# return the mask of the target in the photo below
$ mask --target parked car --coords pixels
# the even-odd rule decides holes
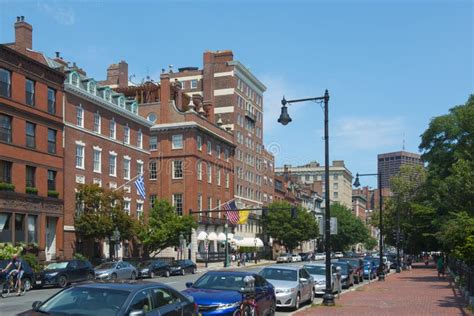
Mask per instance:
[[[326,256],[325,257],[325,253],[316,253],[314,257],[314,259],[315,261],[324,260]]]
[[[314,280],[315,294],[320,295],[325,294],[326,284],[326,267],[324,263],[313,263],[311,264],[305,264],[304,267],[310,274]],[[331,265],[331,288],[333,293],[335,289],[335,282],[336,278],[334,266]]]
[[[311,261],[313,256],[313,254],[309,252],[307,253],[301,253],[297,254],[301,257],[301,261]]]
[[[116,261],[112,262],[105,262],[96,267],[95,268],[95,279],[102,280],[128,279],[134,279],[138,276],[138,272],[136,268],[131,264],[127,262],[123,261]]]
[[[299,309],[301,303],[307,301],[311,304],[315,298],[314,279],[306,269],[302,267],[292,266],[275,266],[267,266],[258,273],[262,276],[275,287],[276,299],[276,307],[291,307],[296,310]]]
[[[25,260],[22,260],[22,265],[24,272],[21,280],[22,284],[25,288],[27,292],[28,291],[33,288],[33,283],[35,279],[35,274],[31,267],[29,265]],[[2,270],[9,264],[11,260],[0,260],[0,270]],[[3,272],[5,273],[0,272],[0,282],[4,281],[7,275],[13,268],[11,266],[10,271]]]
[[[342,258],[343,257],[343,253],[341,252],[335,252],[334,254],[334,258]]]
[[[279,255],[276,260],[277,263],[288,263],[293,261],[291,254],[283,253]]]
[[[190,273],[195,274],[197,271],[197,267],[195,263],[191,260],[174,260],[170,265],[170,271],[172,275],[175,274],[183,275],[186,273]]]
[[[377,268],[378,266],[376,265],[374,260],[370,259],[364,259],[363,264],[363,277],[366,279],[373,279],[377,277]]]
[[[301,256],[296,254],[292,254],[291,256],[292,258],[292,262],[300,262],[302,261],[302,257]]]
[[[123,283],[96,283],[94,284],[82,284],[69,287],[55,294],[44,302],[39,301],[33,302],[32,309],[17,315],[25,316],[60,315],[81,315],[85,316],[100,315],[132,316],[147,315],[173,316],[177,315],[188,316],[192,316],[197,315],[197,313],[193,299],[182,294],[170,287],[159,283],[135,283],[131,284]]]
[[[337,261],[338,262],[333,262],[333,264],[336,268],[339,267],[341,268],[341,284],[342,288],[348,288],[354,285],[354,278],[353,269],[351,264],[347,262],[343,262]]]
[[[347,262],[351,264],[353,271],[354,278],[354,282],[357,284],[361,282],[363,282],[364,278],[363,271],[363,260],[361,260],[357,258],[341,258],[337,260],[343,262]]]
[[[94,279],[94,269],[89,261],[75,259],[73,260],[69,260],[56,262],[48,264],[41,273],[37,273],[35,276],[35,282],[34,286],[38,287],[49,286],[54,286],[65,287],[69,284],[75,282],[80,282]]]
[[[271,284],[261,276],[252,272],[244,271],[210,271],[201,276],[195,283],[190,282],[186,283],[187,289],[181,292],[184,294],[193,297],[198,307],[198,313],[203,316],[212,315],[236,315],[239,311],[240,306],[243,298],[241,291],[244,286],[243,279],[247,276],[253,276],[255,279],[255,285],[257,309],[256,315],[274,315],[276,306],[276,301],[275,290],[272,284]]]
[[[141,278],[153,278],[156,276],[162,276],[169,277],[171,274],[171,269],[169,264],[163,261],[159,260],[147,260],[141,262],[137,264],[138,273],[138,277]]]

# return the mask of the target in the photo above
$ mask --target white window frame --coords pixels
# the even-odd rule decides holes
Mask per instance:
[[[226,188],[229,189],[230,185],[230,179],[229,172],[226,172],[225,175],[226,179],[225,177],[226,184]]]
[[[203,176],[202,167],[202,161],[198,161],[196,166],[197,178],[198,180],[202,181],[202,174]]]
[[[137,135],[137,147],[141,149],[143,148],[143,134],[141,129],[139,129]]]
[[[130,129],[128,125],[128,124],[124,126],[124,143],[126,144],[130,144]]]
[[[109,172],[109,176],[116,177],[117,175],[117,153],[113,152],[109,152]],[[110,163],[113,156],[114,163],[113,167],[114,165],[113,173],[110,172],[112,170],[110,169],[112,164]]]
[[[158,148],[158,137],[155,135],[151,136],[150,135],[149,146],[149,150],[152,151],[156,151]],[[156,140],[155,141],[154,144],[153,144],[152,139]],[[152,146],[153,145],[154,145],[153,149]]]
[[[96,112],[94,115],[94,132],[100,134],[101,132],[101,117],[99,112]]]
[[[99,147],[94,146],[93,149],[93,172],[97,173],[101,173],[101,169],[102,163],[101,157],[102,149]],[[96,159],[96,154],[98,154],[98,159]]]
[[[81,142],[76,142],[76,168],[84,170],[85,168],[85,144]],[[78,155],[78,150],[81,149],[81,156]],[[78,159],[81,158],[81,164],[78,164]]]
[[[197,150],[202,151],[202,137],[203,136],[197,135],[196,140],[197,146]]]
[[[126,180],[130,180],[131,170],[131,158],[127,156],[124,156],[123,165],[123,178]],[[128,165],[128,168],[125,167]]]
[[[183,164],[183,160],[173,160],[172,163],[172,179],[183,179],[184,177],[184,171]],[[179,172],[181,173],[181,176],[177,176],[176,173]],[[180,166],[180,170],[177,169],[178,165]]]
[[[144,162],[141,160],[137,160],[137,175],[141,175],[144,174]]]
[[[80,105],[76,107],[76,125],[83,128],[84,126],[84,110],[81,104],[78,104]]]
[[[124,198],[123,205],[124,210],[129,216],[131,213],[131,199],[129,198]]]
[[[221,171],[219,167],[217,167],[216,170],[216,181],[218,186],[222,185],[221,184]]]
[[[196,79],[194,79],[190,81],[190,88],[192,89],[196,89],[198,86],[198,80]]]
[[[152,180],[157,180],[158,178],[158,164],[157,160],[152,160],[148,162],[149,174],[149,179]],[[151,167],[151,166],[154,164],[156,170],[153,173]],[[155,177],[152,177],[153,176]]]
[[[143,216],[143,207],[144,203],[142,202],[137,202],[136,214],[138,219],[141,219]]]
[[[212,155],[212,144],[211,140],[208,140],[207,143],[207,153],[208,155]]]
[[[114,118],[113,117],[109,123],[109,137],[113,139],[116,139],[116,123]]]
[[[184,141],[183,134],[174,134],[176,135],[172,135],[172,149],[183,149],[184,147]],[[180,142],[180,145],[175,143]]]
[[[218,143],[216,146],[216,154],[217,158],[219,158],[220,160],[221,156],[221,147]]]
[[[212,167],[211,163],[208,162],[207,165],[207,179],[208,183],[212,183]]]
[[[181,198],[181,214],[179,214],[177,208],[176,210],[178,214],[178,215],[182,215],[182,214],[184,210],[184,194],[182,193],[173,193],[172,196],[172,206],[176,207],[176,205],[175,201],[177,196],[179,195]]]

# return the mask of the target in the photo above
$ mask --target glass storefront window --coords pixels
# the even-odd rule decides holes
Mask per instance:
[[[33,215],[29,215],[28,218],[28,243],[38,243],[37,234],[37,229],[36,231],[37,223],[37,216]]]
[[[2,243],[12,242],[11,218],[12,213],[0,213],[0,239]]]
[[[15,214],[15,243],[24,242],[25,242],[25,215],[23,214]]]

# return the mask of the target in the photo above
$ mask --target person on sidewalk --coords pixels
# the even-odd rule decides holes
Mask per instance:
[[[445,273],[445,269],[443,256],[439,256],[437,263],[438,277],[439,279],[442,276],[444,279]]]

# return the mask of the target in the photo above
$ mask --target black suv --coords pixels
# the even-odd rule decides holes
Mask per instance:
[[[55,262],[48,264],[41,273],[36,274],[35,286],[41,287],[46,286],[53,286],[66,287],[69,283],[78,282],[89,280],[93,280],[95,276],[93,267],[89,261],[73,259],[75,260],[70,260]]]

